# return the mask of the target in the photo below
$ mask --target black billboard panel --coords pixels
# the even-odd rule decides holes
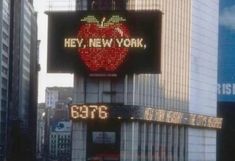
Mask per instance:
[[[160,73],[161,31],[161,19],[162,13],[159,11],[81,11],[77,12],[48,12],[48,73],[70,73],[77,72],[81,74],[96,75],[107,75],[114,76],[133,73]]]

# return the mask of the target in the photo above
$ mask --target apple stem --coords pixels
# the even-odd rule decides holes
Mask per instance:
[[[104,27],[104,22],[106,18],[104,16],[101,22],[101,27]]]

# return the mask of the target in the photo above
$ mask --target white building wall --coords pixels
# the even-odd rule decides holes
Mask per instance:
[[[200,0],[193,0],[192,7],[192,30],[191,61],[190,84],[190,101],[189,112],[209,115],[216,116],[216,111],[217,95],[216,91],[217,77],[217,67],[218,45],[218,24],[219,4],[218,0],[206,0],[208,1]]]
[[[191,51],[190,82],[189,111],[191,113],[195,113],[207,115],[216,116],[217,110],[217,97],[216,93],[217,75],[217,65],[218,43],[218,28],[219,0],[192,0],[192,28]],[[216,161],[216,130],[196,129],[188,128],[188,161]]]
[[[188,108],[189,74],[190,38],[191,12],[191,0],[147,0],[143,1],[139,0],[128,0],[127,8],[130,10],[158,10],[162,11],[162,22],[161,55],[161,74],[144,74],[134,75],[132,81],[130,77],[128,79],[130,83],[127,83],[127,86],[134,86],[132,87],[128,87],[127,91],[131,90],[130,94],[126,96],[128,101],[124,104],[131,104],[147,106],[152,106],[169,110],[174,110],[187,112]]]
[[[126,76],[124,82],[124,104],[132,105],[149,106],[169,110],[175,110],[184,112],[188,112],[189,98],[189,76],[191,33],[191,0],[147,0],[143,1],[139,0],[129,0],[127,7],[130,10],[159,10],[163,13],[162,17],[161,68],[161,74],[135,74]],[[159,140],[151,141],[153,130],[152,125],[145,123],[131,123],[133,124],[123,123],[121,128],[128,127],[128,131],[121,130],[121,135],[125,136],[129,134],[135,134],[133,137],[122,137],[121,143],[121,151],[125,151],[121,155],[121,161],[136,161],[138,149],[136,149],[136,143],[132,144],[130,143],[141,135],[140,151],[141,155],[139,157],[141,161],[153,161],[152,150],[152,143],[156,144],[154,153],[157,160],[166,161],[173,161],[174,156],[171,156],[173,148],[174,152],[175,158],[181,161],[187,159],[185,156],[184,151],[186,143],[185,128],[174,127],[174,139],[177,138],[178,142],[172,140],[173,130],[172,126],[163,125],[163,126],[156,125],[159,132],[155,131],[155,137],[161,136]],[[138,136],[135,132],[139,129],[142,129],[138,132]],[[130,153],[124,153],[127,152],[132,151],[131,155],[127,155]],[[175,151],[179,148],[179,153]],[[129,143],[126,147],[122,145],[125,145]],[[148,153],[146,157],[146,149]],[[168,147],[166,152],[166,147]]]

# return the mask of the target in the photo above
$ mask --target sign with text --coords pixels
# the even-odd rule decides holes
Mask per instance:
[[[220,10],[219,23],[220,21],[219,28],[219,40],[218,61],[218,89],[217,87],[218,95],[218,102],[235,102],[235,53],[234,55],[235,47],[235,37],[234,16],[234,8],[235,2],[232,0],[223,0],[221,1],[220,2]]]
[[[130,120],[136,120],[153,121],[165,123],[170,124],[175,124],[193,126],[209,128],[221,129],[222,125],[222,118],[196,114],[179,112],[175,111],[171,111],[160,109],[148,107],[133,106],[129,105],[110,104],[104,105],[106,104],[84,104],[78,105],[80,104],[74,104],[69,107],[69,114],[70,118],[74,121],[89,120],[105,120],[109,119]]]
[[[76,72],[93,76],[115,76],[133,73],[160,73],[161,32],[161,19],[162,13],[158,11],[82,11],[77,12],[48,12],[49,21],[48,28],[48,72],[52,73],[67,72],[71,73]]]

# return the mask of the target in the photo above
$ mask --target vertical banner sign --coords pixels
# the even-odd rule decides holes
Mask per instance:
[[[82,11],[80,12],[49,12],[48,47],[48,72],[54,73],[61,72],[76,72],[92,76],[115,76],[133,73],[160,73],[161,32],[161,11],[140,11],[136,12],[120,11]]]
[[[219,48],[218,67],[218,101],[223,102],[235,102],[235,15],[235,1],[231,0],[224,0],[220,1],[220,16],[219,37]]]

